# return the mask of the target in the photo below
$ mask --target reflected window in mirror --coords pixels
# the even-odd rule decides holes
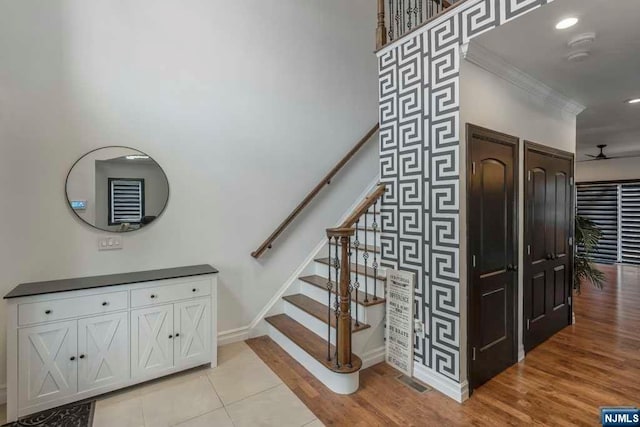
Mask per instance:
[[[101,230],[115,232],[125,232],[137,230],[150,224],[163,213],[168,202],[169,186],[167,178],[161,167],[149,156],[141,151],[125,147],[105,147],[86,154],[75,163],[69,173],[66,184],[67,201],[72,211],[86,223]]]

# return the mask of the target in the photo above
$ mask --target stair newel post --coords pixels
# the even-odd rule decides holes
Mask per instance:
[[[349,249],[350,234],[344,234],[340,237],[342,246],[340,280],[339,290],[340,296],[340,310],[337,326],[338,335],[336,341],[338,348],[338,359],[341,366],[351,365],[351,335],[350,330],[351,324],[350,307],[349,284],[350,280]],[[350,228],[348,232],[352,232]]]
[[[377,18],[376,41],[376,48],[379,49],[386,45],[387,41],[387,31],[385,23],[385,13],[384,0],[378,0],[378,9]]]
[[[336,320],[335,337],[335,364],[336,368],[340,368],[339,349],[339,336],[342,334],[338,326],[339,325],[340,309],[340,284],[341,276],[339,272],[341,267],[340,263],[340,259],[338,255],[338,248],[339,236],[335,234],[334,238],[335,256],[333,260],[334,267],[336,272],[335,276],[336,280],[335,299],[334,308]]]

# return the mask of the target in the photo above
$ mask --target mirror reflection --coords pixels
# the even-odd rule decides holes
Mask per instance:
[[[138,230],[154,222],[163,212],[168,202],[169,188],[167,177],[161,167],[148,155],[135,149],[124,147],[105,147],[87,153],[74,164],[67,177],[66,188],[67,201],[73,212],[86,223],[101,230],[113,232],[126,232]]]

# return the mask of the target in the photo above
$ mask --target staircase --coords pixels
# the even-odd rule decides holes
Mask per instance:
[[[379,200],[386,188],[381,185],[365,198],[339,227],[327,229],[328,241],[316,258],[282,297],[282,312],[265,319],[270,337],[332,391],[341,394],[355,393],[359,385],[359,369],[384,360],[385,272],[379,267],[380,257],[380,233]]]

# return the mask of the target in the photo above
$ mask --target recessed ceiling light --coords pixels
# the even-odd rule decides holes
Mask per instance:
[[[640,103],[640,98],[633,98],[635,99],[631,99],[626,102],[630,104],[635,104]]]
[[[149,156],[143,155],[128,155],[127,154],[126,159],[131,160],[145,159],[149,159]]]
[[[567,29],[577,24],[578,23],[578,19],[574,17],[570,17],[565,19],[564,19],[557,23],[556,28],[556,29],[561,30]]]

